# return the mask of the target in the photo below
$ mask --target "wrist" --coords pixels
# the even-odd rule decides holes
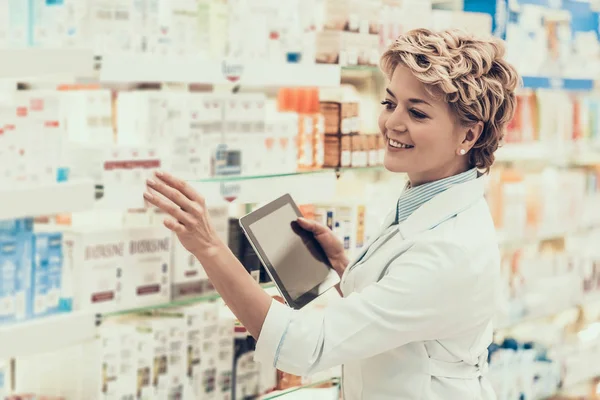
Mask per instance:
[[[230,250],[226,244],[219,240],[215,244],[211,246],[205,247],[194,252],[194,255],[202,265],[206,265],[230,251]]]
[[[344,255],[343,255],[333,260],[332,265],[333,269],[340,275],[340,278],[349,264],[349,259]]]

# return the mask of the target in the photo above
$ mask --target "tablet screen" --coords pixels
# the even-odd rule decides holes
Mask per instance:
[[[312,233],[304,231],[296,222],[298,217],[291,204],[285,203],[279,208],[272,211],[258,220],[250,224],[249,227],[273,268],[292,299],[296,300],[307,292],[314,290],[319,291],[316,287],[327,278],[331,271],[326,256],[320,246],[316,245]]]

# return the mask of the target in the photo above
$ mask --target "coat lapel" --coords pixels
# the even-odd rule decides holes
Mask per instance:
[[[385,217],[384,222],[380,230],[374,238],[370,240],[369,245],[365,246],[354,260],[348,266],[347,270],[355,265],[360,262],[377,239],[381,237],[390,226],[395,222],[396,214],[396,210],[394,209]]]
[[[411,214],[403,223],[399,224],[398,228],[403,238],[409,238],[423,231],[429,230],[472,206],[484,196],[485,177],[479,177],[479,178],[453,186],[425,203]]]
[[[484,178],[481,177],[476,179],[463,183],[454,186],[441,193],[422,205],[406,220],[397,226],[397,230],[391,230],[388,235],[399,234],[402,240],[410,239],[419,233],[430,229],[453,217],[472,206],[478,201],[483,200],[484,188]],[[349,265],[344,272],[342,279],[343,283],[347,275],[359,264],[365,263],[375,251],[371,252],[366,258],[367,253],[378,239],[380,243],[387,242],[387,238],[381,238],[396,220],[396,207],[395,209],[387,215],[380,231]],[[398,250],[399,254],[407,249],[399,245]]]

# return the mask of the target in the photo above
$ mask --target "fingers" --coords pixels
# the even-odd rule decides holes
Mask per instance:
[[[159,180],[149,179],[147,181],[147,186],[154,190],[173,202],[177,206],[182,209],[189,212],[192,208],[192,201],[179,191]]]
[[[198,203],[203,206],[205,205],[205,199],[184,181],[166,172],[162,171],[156,171],[156,176],[165,183],[165,184],[181,193],[190,200]]]
[[[184,225],[192,226],[194,222],[194,218],[186,212],[179,206],[172,201],[161,196],[156,193],[152,193],[149,191],[144,192],[144,197],[146,201],[167,213],[174,218],[180,223]]]
[[[165,227],[172,231],[176,233],[185,233],[186,231],[186,227],[179,222],[168,218],[164,220],[164,223]]]

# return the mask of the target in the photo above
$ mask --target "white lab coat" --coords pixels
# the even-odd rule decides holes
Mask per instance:
[[[407,220],[396,226],[391,226],[395,213],[390,214],[378,238],[345,270],[341,286],[345,297],[321,310],[293,310],[277,302],[272,303],[257,343],[255,359],[261,362],[271,363],[279,369],[294,374],[304,376],[342,364],[344,400],[456,399],[461,400],[496,398],[485,376],[487,365],[487,347],[491,343],[493,331],[492,320],[500,303],[500,259],[493,222],[484,195],[483,177],[451,187],[422,205]]]

